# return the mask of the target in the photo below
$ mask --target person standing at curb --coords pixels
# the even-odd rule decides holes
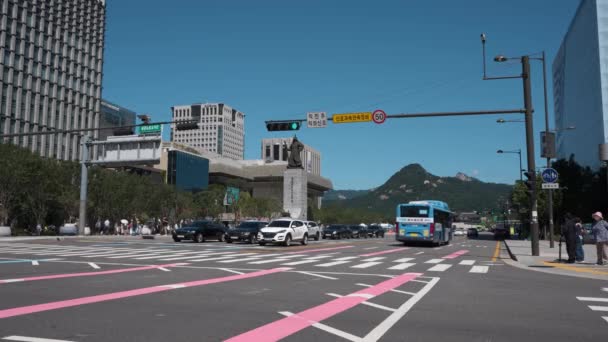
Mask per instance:
[[[606,249],[608,248],[608,222],[604,221],[602,213],[598,211],[592,214],[592,218],[596,221],[592,229],[594,236],[596,240],[597,256],[597,265],[605,265],[605,261],[608,260],[608,257]]]
[[[566,213],[564,217],[565,221],[565,228],[563,232],[564,237],[566,242],[566,248],[568,256],[568,259],[567,263],[575,263],[576,257],[577,237],[576,233],[575,220],[573,216],[569,213]]]
[[[582,262],[584,261],[584,257],[583,240],[584,231],[581,220],[580,218],[576,217],[575,220],[575,228],[577,240],[576,241],[576,261],[578,262]]]

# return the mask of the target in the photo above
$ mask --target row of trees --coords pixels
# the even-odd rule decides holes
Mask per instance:
[[[224,206],[225,187],[221,185],[211,185],[208,190],[194,193],[175,190],[173,186],[154,181],[152,178],[93,166],[89,172],[87,223],[92,227],[97,220],[109,219],[114,222],[124,219],[136,218],[144,222],[150,218],[166,218],[171,223],[188,218],[216,218],[225,211],[235,213],[235,217],[270,217],[281,211],[280,205],[277,200],[252,198],[247,192],[242,192],[237,201],[228,206]],[[25,149],[7,144],[0,144],[0,226],[9,225],[17,230],[32,229],[38,224],[59,226],[66,222],[74,222],[78,218],[80,186],[80,167],[78,163],[42,158]]]

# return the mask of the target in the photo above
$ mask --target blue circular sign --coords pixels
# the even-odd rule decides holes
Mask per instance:
[[[553,183],[557,182],[558,178],[558,173],[555,169],[551,168],[548,168],[543,170],[541,175],[542,175],[543,182],[548,183]]]

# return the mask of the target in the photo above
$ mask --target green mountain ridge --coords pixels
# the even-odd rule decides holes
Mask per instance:
[[[404,167],[393,175],[380,187],[366,191],[334,191],[328,196],[324,197],[324,207],[351,208],[360,209],[392,216],[397,204],[417,200],[439,200],[447,202],[451,209],[458,212],[465,211],[483,211],[500,208],[505,199],[507,199],[513,187],[505,184],[487,183],[460,173],[453,177],[439,177],[428,172],[419,164],[411,164]]]

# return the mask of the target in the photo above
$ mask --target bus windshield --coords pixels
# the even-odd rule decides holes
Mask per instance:
[[[405,206],[401,206],[400,215],[402,217],[408,217],[417,218],[428,217],[429,215],[429,207],[427,206],[415,205],[403,205]]]

